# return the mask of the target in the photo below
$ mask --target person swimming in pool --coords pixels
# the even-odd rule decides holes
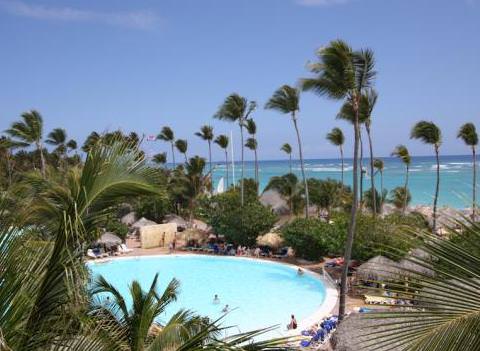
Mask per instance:
[[[297,273],[300,277],[301,276],[304,274],[304,271],[300,268],[298,268]]]
[[[290,322],[287,326],[288,331],[289,330],[296,329],[297,327],[297,322],[295,317],[292,313]]]
[[[217,294],[214,295],[213,303],[215,304],[219,304],[220,302],[220,300]]]
[[[230,305],[226,304],[222,311],[223,313],[227,313],[229,310],[229,306]]]

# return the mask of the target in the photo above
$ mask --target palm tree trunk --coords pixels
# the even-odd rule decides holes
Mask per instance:
[[[373,152],[373,148],[370,130],[370,127],[366,125],[366,129],[369,143],[370,161],[370,172],[371,186],[371,190],[373,202],[372,206],[373,210],[373,216],[375,217],[377,213],[377,202],[375,186],[374,175],[374,167]]]
[[[348,270],[349,264],[350,262],[356,225],[356,221],[358,205],[358,156],[360,135],[359,126],[359,122],[358,99],[355,104],[354,137],[354,146],[353,169],[353,201],[351,209],[350,221],[349,222],[344,257],[344,264],[342,272],[340,289],[339,310],[339,320],[343,320],[345,314],[347,286]]]
[[[226,175],[226,189],[228,189],[229,185],[229,172],[228,157],[228,153],[226,148],[225,150],[225,159]]]
[[[43,148],[40,142],[37,142],[36,144],[37,150],[38,150],[40,154],[41,168],[41,173],[43,178],[45,178],[45,161],[43,152]]]
[[[174,148],[174,144],[172,140],[171,144],[172,158],[173,163],[173,167],[174,169],[176,168],[175,157]]]
[[[258,192],[259,187],[259,183],[258,162],[257,149],[255,147],[254,151],[255,163],[255,181],[257,185],[257,194]]]
[[[12,174],[13,172],[12,167],[13,169],[11,162],[11,157],[9,149],[7,149],[6,152],[6,161],[8,176],[8,180],[9,188],[12,184]]]
[[[341,176],[342,192],[344,188],[344,159],[343,148],[341,144],[340,146],[341,164]]]
[[[406,175],[404,189],[404,199],[403,214],[405,214],[407,206],[408,198],[408,190],[409,172],[409,166],[407,163],[406,168]]]
[[[475,221],[476,217],[476,153],[475,146],[472,146],[473,164],[473,184],[472,203],[472,221]]]
[[[301,169],[305,190],[305,198],[306,202],[305,213],[306,218],[310,217],[309,216],[308,209],[309,211],[309,196],[307,179],[305,173],[303,156],[301,140],[297,124],[296,115],[295,117],[295,112],[292,112],[292,119],[295,129],[296,132],[299,151],[299,155],[301,163]]]
[[[186,152],[184,153],[185,163],[186,165],[188,162],[188,158]]]
[[[382,213],[383,211],[384,197],[383,192],[384,188],[383,175],[383,171],[384,170],[380,171],[381,181],[381,201]]]
[[[439,149],[438,145],[435,145],[435,150],[437,166],[436,173],[437,178],[436,181],[435,195],[434,199],[433,216],[433,232],[435,233],[436,229],[437,211],[437,205],[439,192],[440,174],[440,168],[439,153]]]
[[[292,156],[290,152],[289,157],[289,163],[290,173],[292,173]]]
[[[214,178],[213,177],[212,172],[212,161],[211,146],[211,142],[212,141],[208,140],[209,154],[209,165],[210,177]]]
[[[360,152],[360,188],[359,192],[360,194],[360,198],[359,205],[361,209],[363,205],[363,182],[364,178],[363,165],[363,148],[362,131],[360,126],[359,125],[360,130],[359,132]]]
[[[241,188],[241,205],[243,208],[244,202],[244,146],[243,127],[243,119],[240,119],[240,124],[241,144],[241,165],[242,163],[241,172],[240,186]]]

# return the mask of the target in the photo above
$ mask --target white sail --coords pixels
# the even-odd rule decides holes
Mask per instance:
[[[215,193],[216,194],[220,194],[224,192],[225,190],[224,182],[224,178],[222,177],[219,181],[217,185],[217,187]]]

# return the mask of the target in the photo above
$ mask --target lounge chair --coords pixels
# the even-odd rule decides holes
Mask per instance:
[[[121,244],[119,247],[119,251],[125,253],[129,253],[133,251],[134,250],[129,248],[125,245],[127,244]]]
[[[88,249],[86,255],[88,257],[94,259],[101,258],[101,256],[94,253],[92,249]]]

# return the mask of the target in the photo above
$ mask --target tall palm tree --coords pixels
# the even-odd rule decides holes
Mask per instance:
[[[441,130],[433,122],[425,121],[420,121],[413,126],[411,133],[411,139],[420,139],[423,143],[433,145],[435,153],[436,159],[436,183],[434,200],[433,211],[433,231],[435,232],[436,228],[437,210],[437,204],[439,192],[440,174],[440,169],[439,150],[442,140]]]
[[[161,131],[159,135],[158,133],[157,140],[161,140],[170,143],[171,147],[172,157],[173,168],[177,167],[176,166],[175,161],[175,154],[174,150],[175,146],[175,138],[173,130],[169,127],[168,126],[164,126]]]
[[[344,99],[351,103],[354,113],[354,127],[353,190],[353,199],[344,256],[345,260],[341,280],[339,308],[339,317],[341,321],[344,317],[347,287],[348,270],[356,227],[356,221],[358,205],[358,154],[360,135],[360,103],[362,95],[366,89],[370,88],[376,75],[374,68],[374,54],[370,49],[354,51],[348,44],[341,40],[331,41],[328,46],[320,49],[317,53],[319,61],[310,65],[310,71],[317,76],[313,78],[303,79],[301,83],[304,90],[313,91],[319,95],[338,100]]]
[[[292,173],[292,148],[290,144],[288,143],[284,143],[281,148],[280,150],[286,153],[289,157],[289,168],[290,172],[288,173]]]
[[[43,150],[43,145],[42,141],[43,135],[43,119],[41,115],[38,111],[34,110],[29,110],[31,111],[25,112],[21,115],[22,121],[16,122],[13,123],[10,128],[6,130],[7,134],[21,142],[31,145],[34,144],[40,156],[40,160],[41,170],[42,176],[45,177],[45,170],[46,166],[45,161]]]
[[[207,141],[208,145],[209,153],[209,167],[210,175],[212,172],[212,159],[211,148],[211,144],[214,138],[213,126],[205,125],[201,127],[200,132],[196,132],[195,135],[201,138],[206,141]]]
[[[409,153],[408,148],[404,145],[397,145],[391,155],[400,158],[400,160],[404,163],[406,172],[405,175],[404,194],[407,194],[408,189],[409,173],[409,169],[411,162],[411,157]],[[403,208],[403,213],[405,213],[407,206],[407,202],[405,201]],[[406,196],[405,199],[406,201]]]
[[[250,101],[236,93],[233,93],[226,98],[224,102],[213,117],[222,120],[232,122],[236,122],[239,124],[241,137],[241,162],[242,164],[240,184],[241,190],[241,205],[244,206],[244,143],[243,130],[245,122],[253,111],[256,109],[256,102]]]
[[[159,165],[164,165],[167,161],[167,154],[166,152],[162,152],[162,153],[155,154],[152,159],[153,162]]]
[[[218,146],[224,150],[225,156],[225,161],[226,179],[227,189],[229,185],[229,172],[228,155],[229,137],[226,135],[221,134],[223,135],[218,135],[216,139],[214,141]]]
[[[255,169],[255,180],[258,187],[259,181],[259,176],[258,157],[257,153],[258,143],[256,137],[257,129],[255,121],[251,118],[250,118],[245,121],[245,127],[247,131],[251,136],[252,137],[248,138],[245,144],[245,147],[249,148],[250,150],[254,151]]]
[[[381,206],[383,207],[384,200],[385,200],[383,195],[384,189],[383,175],[384,167],[384,162],[382,159],[376,158],[374,160],[375,175],[378,171],[380,173],[381,185],[381,189],[380,194],[382,195],[381,200]]]
[[[299,90],[288,85],[284,85],[277,90],[276,90],[265,106],[266,109],[273,109],[282,113],[291,115],[297,138],[302,175],[304,186],[306,207],[305,205],[305,215],[307,219],[309,215],[309,207],[310,203],[309,198],[308,185],[305,171],[300,133],[298,127],[298,118],[297,113],[299,110],[300,91]]]
[[[466,123],[462,126],[458,132],[457,137],[462,139],[466,145],[471,147],[472,151],[473,180],[472,203],[472,219],[474,222],[476,213],[476,147],[478,144],[478,136],[475,125],[472,123]]]
[[[341,179],[342,187],[343,189],[344,181],[344,160],[343,147],[345,140],[344,134],[343,133],[341,129],[337,127],[334,127],[327,135],[327,140],[333,145],[339,147],[341,159]]]
[[[188,163],[187,152],[188,148],[188,144],[187,140],[183,139],[177,139],[175,142],[175,146],[179,152],[183,154],[185,158],[185,163]]]

